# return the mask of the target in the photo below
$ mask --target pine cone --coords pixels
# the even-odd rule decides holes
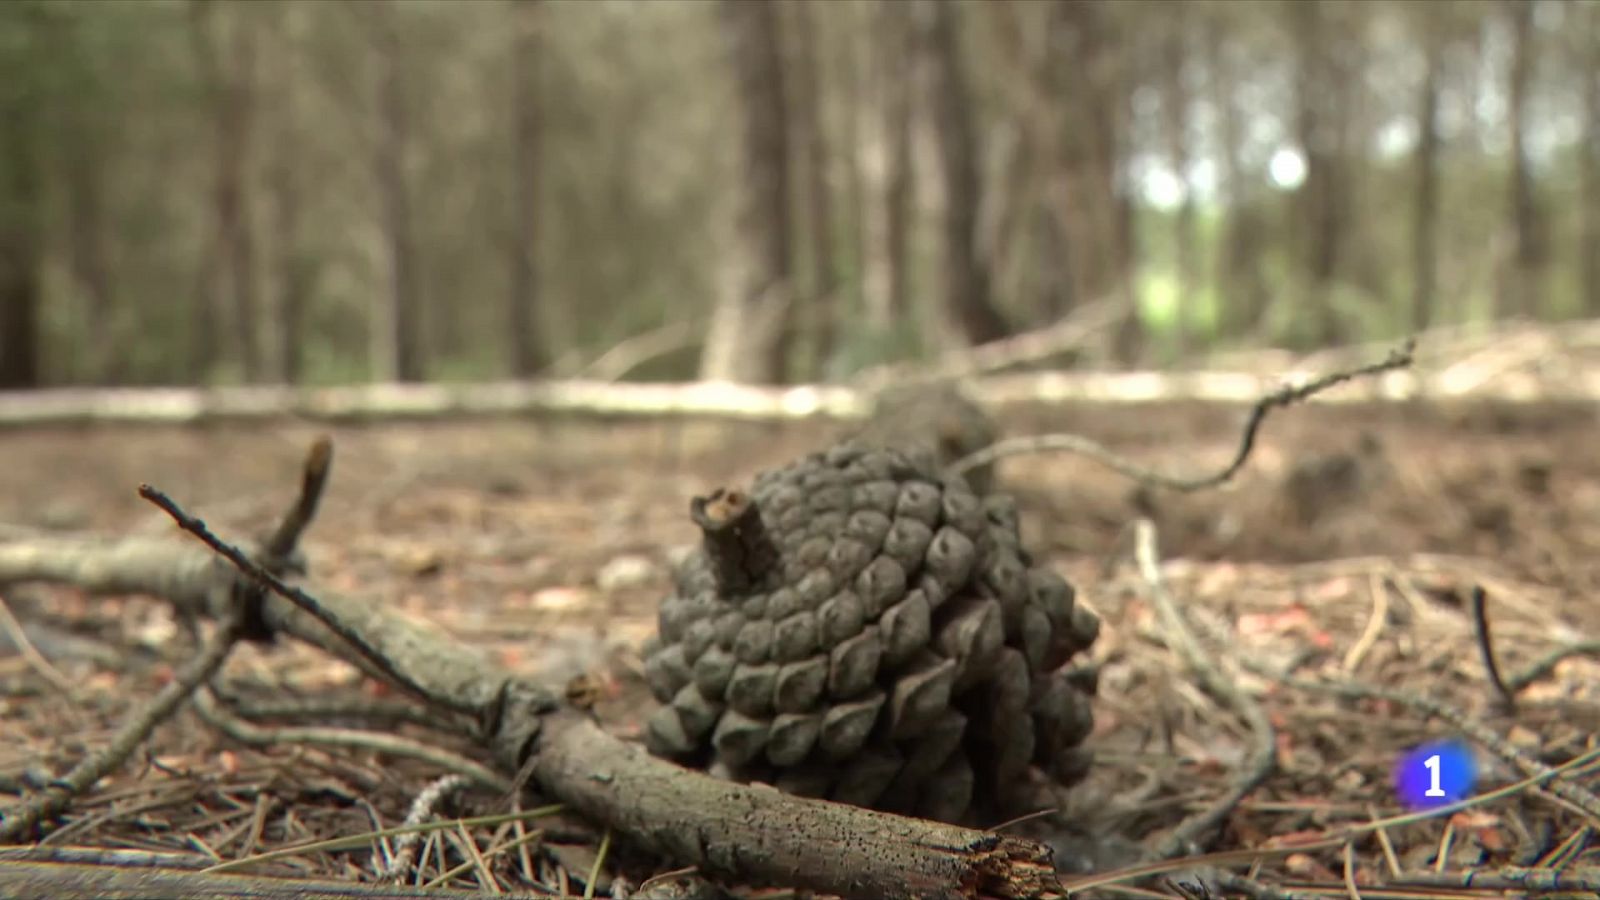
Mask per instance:
[[[1033,799],[1026,787],[1034,767],[1061,784],[1083,776],[1089,758],[1079,746],[1091,726],[1089,686],[1060,669],[1095,640],[1099,620],[1075,602],[1072,587],[1048,568],[1036,567],[1020,545],[1015,512],[1007,496],[977,497],[962,479],[941,479],[932,463],[895,450],[848,442],[758,477],[751,492],[719,491],[690,504],[704,543],[678,568],[675,591],[660,607],[659,631],[646,650],[646,680],[662,705],[649,720],[646,743],[652,752],[738,780],[767,782],[791,792],[958,823],[1009,814]]]
[[[914,464],[944,467],[996,442],[1000,433],[994,422],[978,403],[954,382],[931,383],[887,388],[874,398],[868,422],[851,437],[865,444],[896,447],[911,457]],[[964,476],[973,490],[981,496],[991,493],[994,481],[992,464],[969,469]]]

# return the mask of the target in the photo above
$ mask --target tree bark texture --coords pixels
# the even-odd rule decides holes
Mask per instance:
[[[1512,140],[1508,192],[1508,223],[1513,239],[1512,259],[1505,277],[1499,313],[1512,316],[1537,316],[1542,306],[1541,278],[1545,256],[1544,225],[1527,151],[1528,101],[1534,63],[1533,0],[1502,0],[1511,41],[1511,56],[1507,78],[1507,126]]]
[[[1208,76],[1208,97],[1216,112],[1220,195],[1226,200],[1214,264],[1214,281],[1221,306],[1221,329],[1230,336],[1247,335],[1258,328],[1267,309],[1267,295],[1259,264],[1260,225],[1241,154],[1243,115],[1236,100],[1238,79],[1226,27],[1213,15],[1205,27]]]
[[[543,192],[542,176],[543,104],[541,70],[543,20],[547,13],[543,0],[516,0],[513,9],[515,35],[511,51],[511,75],[513,138],[512,169],[512,229],[510,239],[511,274],[507,324],[512,374],[525,378],[535,376],[548,361],[538,322],[539,280],[538,271],[539,209]]]
[[[5,74],[16,80],[0,95],[0,182],[0,388],[32,388],[43,381],[40,322],[42,300],[40,228],[41,224],[40,157],[41,99],[35,81],[22,58]]]
[[[202,76],[209,84],[214,156],[212,199],[218,278],[213,284],[230,327],[229,346],[247,382],[259,381],[263,373],[261,348],[257,338],[260,322],[259,297],[256,267],[257,253],[252,217],[250,176],[252,169],[256,118],[256,37],[249,9],[221,6],[213,0],[196,0],[194,7],[197,47]]]
[[[960,41],[962,8],[953,2],[934,2],[927,5],[929,53],[932,64],[932,102],[946,203],[943,211],[946,312],[968,344],[979,344],[1005,337],[1011,331],[993,301],[989,261],[982,256],[978,239],[979,212],[982,196],[978,130],[969,72]]]
[[[1442,53],[1441,40],[1431,33],[1424,35],[1424,72],[1418,95],[1417,119],[1418,141],[1414,157],[1415,192],[1412,226],[1412,252],[1413,286],[1411,308],[1411,325],[1417,332],[1431,325],[1435,312],[1438,217],[1438,161],[1440,146],[1439,105]]]
[[[1048,20],[1051,66],[1048,94],[1064,108],[1058,120],[1067,186],[1057,201],[1063,205],[1062,221],[1071,253],[1068,269],[1074,280],[1075,304],[1115,297],[1126,312],[1111,344],[1115,357],[1127,364],[1142,350],[1143,334],[1133,276],[1135,254],[1131,200],[1119,183],[1118,159],[1127,139],[1129,94],[1117,47],[1124,36],[1113,21],[1117,7],[1102,0],[1055,0]]]
[[[374,367],[381,379],[407,382],[424,380],[424,369],[417,256],[407,163],[412,138],[409,105],[404,78],[403,48],[395,0],[384,0],[370,11],[378,60],[377,102],[381,125],[374,153],[374,167],[381,205],[389,272],[389,294],[379,302],[373,330]]]
[[[1579,296],[1584,299],[1583,309],[1591,316],[1600,315],[1600,11],[1590,7],[1586,27],[1589,51],[1588,75],[1584,87],[1584,138],[1580,157],[1581,189],[1583,197],[1578,251],[1579,267]]]
[[[1189,132],[1190,92],[1186,79],[1186,67],[1189,57],[1187,38],[1190,16],[1188,3],[1179,0],[1168,5],[1169,20],[1164,50],[1165,125],[1169,160],[1180,188],[1179,204],[1173,219],[1173,240],[1176,266],[1175,293],[1175,329],[1180,353],[1190,349],[1194,316],[1193,303],[1198,283],[1198,266],[1196,240],[1196,211],[1189,171],[1192,152]]]
[[[824,83],[819,62],[817,11],[813,3],[790,0],[788,10],[793,46],[793,104],[798,134],[797,147],[803,165],[810,257],[808,324],[813,349],[805,377],[812,379],[825,370],[835,350],[842,281],[838,267],[834,231],[834,211],[831,178],[832,155],[824,110],[823,89]]]
[[[885,49],[880,76],[884,91],[884,125],[887,143],[884,206],[884,251],[887,279],[887,309],[891,321],[904,321],[911,309],[909,265],[910,226],[914,200],[915,178],[911,138],[915,85],[919,78],[920,56],[916,52],[910,4],[901,0],[878,0],[877,23],[882,32]]]
[[[781,382],[787,377],[793,340],[791,293],[793,289],[791,166],[788,130],[789,116],[782,57],[778,9],[775,3],[719,0],[718,13],[730,47],[739,93],[742,122],[742,177],[738,223],[743,254],[741,268],[708,339],[701,372],[708,377],[767,383]]]
[[[286,5],[279,8],[278,29],[279,40],[271,73],[275,111],[276,150],[267,162],[266,185],[270,207],[270,232],[273,255],[276,327],[273,331],[272,374],[280,382],[292,384],[300,382],[304,375],[305,320],[314,298],[319,270],[317,254],[306,244],[304,211],[306,188],[299,155],[294,150],[305,131],[302,109],[300,73],[295,50],[304,32],[302,7]]]
[[[86,301],[85,358],[75,369],[74,376],[97,384],[115,384],[125,380],[126,350],[117,333],[118,304],[116,283],[111,263],[107,202],[108,168],[112,162],[103,135],[108,133],[102,119],[107,113],[106,101],[99,91],[86,89],[75,102],[57,106],[61,148],[55,159],[66,202],[65,216],[69,263],[74,282]],[[53,23],[67,65],[76,71],[93,71],[94,64],[79,22],[65,19]]]
[[[1331,57],[1327,44],[1332,26],[1327,0],[1306,0],[1289,5],[1297,51],[1295,86],[1295,129],[1305,160],[1305,179],[1298,192],[1296,232],[1298,238],[1302,288],[1302,307],[1312,327],[1303,337],[1316,346],[1329,346],[1339,343],[1343,328],[1333,304],[1333,289],[1342,261],[1347,193],[1341,153],[1349,87],[1340,80],[1348,76]]]

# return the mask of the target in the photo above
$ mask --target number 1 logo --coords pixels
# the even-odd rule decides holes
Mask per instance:
[[[1459,801],[1472,793],[1476,778],[1476,765],[1471,749],[1459,741],[1441,741],[1422,745],[1403,754],[1395,765],[1394,782],[1397,794],[1403,805],[1412,810],[1422,810]]]

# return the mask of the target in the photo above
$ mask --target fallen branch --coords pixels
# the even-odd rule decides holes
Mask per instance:
[[[166,900],[481,900],[483,893],[467,891],[417,888],[334,881],[224,874],[206,874],[180,869],[63,863],[0,861],[0,898],[51,898],[55,900],[148,900],[157,896]],[[577,900],[540,893],[499,893],[505,900]]]
[[[1257,433],[1267,416],[1274,410],[1295,404],[1344,382],[1410,366],[1414,358],[1414,344],[1409,341],[1380,362],[1324,375],[1299,385],[1287,385],[1261,397],[1253,405],[1234,457],[1224,468],[1212,474],[1199,476],[1179,476],[1161,472],[1130,462],[1096,441],[1075,434],[1048,434],[1003,440],[954,462],[949,468],[954,473],[960,474],[1006,457],[1050,451],[1066,451],[1091,459],[1141,484],[1183,492],[1193,492],[1218,486],[1230,480],[1244,465],[1252,452]]]

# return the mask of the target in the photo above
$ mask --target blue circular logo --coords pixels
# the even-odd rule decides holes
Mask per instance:
[[[1395,766],[1394,783],[1401,803],[1412,811],[1429,809],[1459,801],[1471,795],[1476,779],[1476,763],[1471,749],[1461,741],[1447,740],[1424,744],[1402,755]]]

